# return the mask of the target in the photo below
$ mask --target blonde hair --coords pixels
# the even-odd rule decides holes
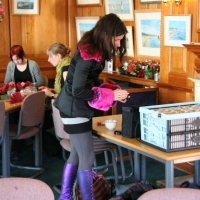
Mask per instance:
[[[71,51],[72,50],[64,45],[65,44],[59,43],[54,43],[54,44],[50,46],[47,50],[47,55],[53,54],[54,55],[60,54],[62,57],[63,58],[67,56],[68,56]]]

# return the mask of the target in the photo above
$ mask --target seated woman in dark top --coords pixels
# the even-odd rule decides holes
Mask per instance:
[[[42,74],[38,65],[35,61],[25,58],[25,53],[23,49],[20,45],[13,45],[15,46],[11,47],[10,54],[11,61],[9,62],[7,66],[6,75],[4,80],[4,84],[12,82],[16,83],[21,82],[22,85],[26,83],[25,82],[29,81],[33,83],[33,82],[37,84],[37,86],[45,85],[44,84],[44,82]]]
[[[11,61],[9,62],[7,66],[6,75],[4,80],[4,84],[9,83],[15,83],[15,84],[19,82],[23,85],[28,81],[33,83],[34,82],[38,86],[44,85],[44,82],[42,74],[38,65],[35,61],[25,58],[25,53],[23,49],[20,45],[15,45],[11,47],[10,53],[10,57]],[[25,140],[13,140],[12,144],[11,155],[11,160],[18,160],[19,156],[19,155],[23,150],[25,147]],[[17,123],[18,121],[19,114],[20,113],[16,112],[9,115],[9,119],[10,123]]]

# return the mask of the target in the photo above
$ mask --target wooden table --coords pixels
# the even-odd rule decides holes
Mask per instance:
[[[105,126],[98,126],[96,122],[103,122],[107,119],[117,119],[117,125],[115,130],[121,130],[122,119],[122,115],[109,115],[111,116],[93,117],[93,129],[95,133],[109,141],[113,143],[134,151],[134,175],[136,179],[141,180],[146,180],[146,157],[148,157],[161,162],[165,164],[165,174],[166,188],[170,188],[174,187],[174,164],[192,161],[195,161],[195,175],[194,179],[195,183],[199,183],[199,167],[200,153],[199,149],[195,149],[179,151],[175,152],[165,152],[151,146],[143,143],[134,138],[127,138],[120,135],[115,135],[114,131],[107,130]]]
[[[22,103],[21,102],[19,103],[11,104],[6,100],[0,100],[1,101],[3,101],[5,103],[6,121],[6,125],[5,132],[2,144],[2,173],[3,177],[10,177],[10,147],[9,130],[9,115],[10,113],[18,111],[20,108]]]

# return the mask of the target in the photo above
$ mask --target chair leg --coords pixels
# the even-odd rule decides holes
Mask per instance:
[[[39,133],[35,135],[34,140],[35,159],[35,166],[23,166],[11,163],[10,166],[15,168],[22,169],[32,170],[36,170],[38,171],[28,178],[34,178],[41,174],[46,170],[40,166],[42,166],[42,132],[40,131]]]
[[[119,154],[120,160],[121,169],[122,175],[122,183],[124,183],[126,178],[125,170],[123,156],[121,146],[118,145]]]
[[[133,161],[132,154],[131,150],[128,150],[129,158],[131,167],[131,171],[129,175],[126,175],[124,161],[123,159],[122,148],[121,146],[118,146],[119,154],[120,158],[120,162],[122,174],[122,183],[124,183],[126,179],[126,178],[130,178],[133,174],[134,172]]]
[[[38,134],[35,135],[34,143],[35,147],[35,166],[36,166],[38,167],[42,165],[42,134],[41,129]]]
[[[118,175],[118,171],[117,167],[116,154],[113,148],[109,147],[105,147],[105,146],[100,148],[99,146],[99,149],[97,144],[95,147],[95,152],[99,152],[104,151],[110,152],[112,157],[112,163],[107,164],[100,166],[98,166],[92,169],[107,169],[107,168],[112,166],[113,168],[115,183],[118,184],[118,179],[122,177],[119,177]],[[106,179],[113,179],[113,176],[106,176]]]

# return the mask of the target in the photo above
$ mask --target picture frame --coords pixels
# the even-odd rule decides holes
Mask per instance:
[[[39,0],[12,0],[12,14],[15,15],[38,15],[39,13]]]
[[[199,34],[200,30],[200,0],[198,0],[197,13],[197,31]]]
[[[133,35],[132,26],[126,26],[126,27],[128,31],[128,32],[125,37],[126,37],[126,41],[127,55],[126,56],[134,57],[134,50],[133,39]]]
[[[76,25],[77,41],[79,41],[85,32],[91,30],[95,25],[100,18],[99,16],[96,16],[92,17],[75,17]]]
[[[102,1],[104,0],[76,0],[77,6],[102,6]]]
[[[126,21],[134,21],[134,7],[133,0],[104,0],[105,2],[105,12],[106,14],[113,13],[117,14],[121,19],[121,20]]]
[[[167,46],[184,47],[182,44],[190,44],[191,42],[191,14],[188,14],[184,15],[174,15],[164,16],[164,45]]]
[[[160,40],[161,20],[161,11],[162,10],[158,9],[153,10],[149,9],[150,10],[135,10],[135,28],[136,32],[137,50],[137,54],[138,56],[153,57],[160,57]]]
[[[161,2],[161,0],[140,0],[140,4],[160,4]]]

